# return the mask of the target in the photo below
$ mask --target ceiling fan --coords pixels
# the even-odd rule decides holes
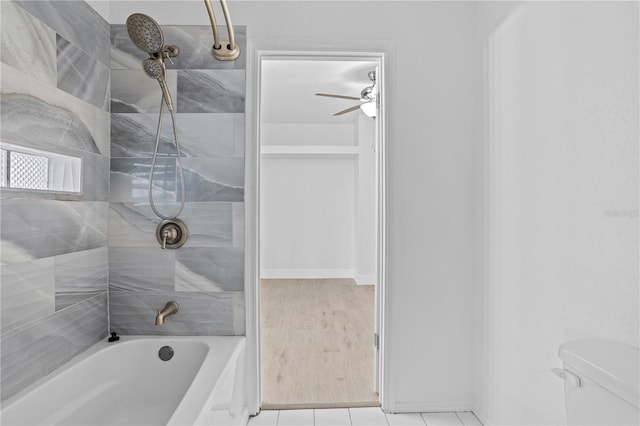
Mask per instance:
[[[370,71],[368,74],[369,79],[372,81],[372,85],[364,88],[361,92],[360,98],[350,96],[321,93],[317,93],[314,95],[349,100],[357,100],[361,102],[360,106],[359,104],[333,114],[333,116],[339,116],[354,111],[361,108],[365,114],[370,117],[376,117],[376,100],[377,92],[375,71]]]

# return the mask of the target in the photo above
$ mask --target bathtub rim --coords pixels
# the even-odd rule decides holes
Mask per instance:
[[[132,344],[142,341],[156,341],[160,344],[170,344],[175,341],[204,343],[207,347],[207,351],[201,364],[197,370],[194,379],[178,402],[176,408],[169,418],[166,424],[185,424],[183,423],[175,423],[176,414],[180,414],[179,419],[183,420],[185,416],[180,407],[187,396],[193,397],[195,383],[202,385],[208,381],[211,377],[203,377],[210,370],[215,369],[215,365],[210,362],[212,358],[221,353],[216,348],[216,341],[219,345],[223,340],[227,346],[224,351],[228,354],[219,373],[224,372],[236,359],[244,368],[244,360],[242,356],[246,356],[245,346],[246,342],[245,336],[174,336],[152,335],[120,335],[120,340],[113,342],[108,342],[106,337],[72,358],[61,366],[35,381],[25,388],[15,394],[0,402],[0,421],[2,421],[6,410],[10,409],[28,397],[36,389],[90,358],[99,352],[113,350],[119,346]],[[193,415],[194,422],[204,411],[210,411],[210,407],[202,406],[199,412]],[[212,392],[218,384],[221,374],[217,374],[215,381],[208,386]],[[209,394],[204,398],[203,405],[209,402]],[[246,413],[246,401],[244,401],[245,409]]]

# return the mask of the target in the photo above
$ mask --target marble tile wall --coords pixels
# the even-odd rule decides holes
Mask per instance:
[[[160,86],[142,71],[141,62],[149,56],[137,48],[130,40],[123,24],[112,24],[111,29],[111,161],[109,221],[109,301],[111,330],[122,334],[209,335],[244,335],[244,134],[245,58],[230,62],[219,62],[210,55],[212,40],[210,26],[162,26],[165,43],[177,45],[181,51],[174,64],[167,63],[167,83],[175,105],[177,132],[182,151],[186,191],[186,205],[179,217],[187,224],[190,236],[185,245],[178,250],[162,250],[155,238],[156,225],[161,221],[150,209],[147,192],[161,97]],[[168,214],[176,210],[181,195],[170,115],[164,114],[158,157],[154,178],[154,201],[161,212]],[[176,315],[169,317],[163,326],[154,326],[155,312],[170,300],[176,300],[181,308]],[[246,28],[235,27],[236,37],[242,52],[246,51]]]
[[[82,158],[82,193],[76,194],[7,189],[0,190],[1,203],[0,228],[0,305],[1,310],[0,393],[4,400],[50,372],[107,335],[108,246],[110,135],[110,95],[109,24],[85,3],[80,1],[0,1],[1,43],[0,58],[1,86],[0,139],[4,142]]]

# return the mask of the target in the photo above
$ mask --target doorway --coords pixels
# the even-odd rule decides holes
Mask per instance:
[[[254,95],[257,99],[253,120],[258,150],[255,154],[255,231],[258,238],[255,245],[255,263],[249,259],[255,268],[255,295],[247,297],[248,321],[247,326],[248,352],[253,344],[258,355],[255,367],[257,383],[256,408],[296,408],[380,405],[380,335],[383,300],[384,242],[384,112],[381,106],[384,55],[368,53],[279,52],[275,53],[256,53]],[[350,301],[369,298],[370,329],[356,341],[345,340],[347,346],[356,343],[369,350],[368,369],[367,397],[360,401],[336,399],[329,401],[314,401],[315,397],[297,402],[270,400],[265,380],[303,382],[310,376],[297,366],[285,370],[294,380],[274,373],[262,353],[260,340],[268,339],[273,329],[261,329],[261,311],[270,309],[261,303],[261,293],[276,293],[276,312],[282,307],[286,298],[301,301],[301,307],[284,309],[291,314],[296,308],[303,317],[271,320],[289,322],[302,331],[318,325],[335,338],[339,336],[329,318],[311,317],[310,308],[335,298],[343,307],[325,306],[324,315],[339,316],[355,304]],[[374,83],[368,79],[371,72],[378,74],[377,118],[366,116],[359,107],[362,90]],[[311,349],[308,358],[335,359],[337,345]],[[310,349],[298,347],[273,352],[281,367],[291,360],[291,354]],[[323,86],[318,74],[330,71],[340,77],[337,85]],[[344,363],[343,376],[352,376],[359,364]],[[336,242],[328,234],[340,236],[342,243],[322,248],[323,242]],[[345,94],[349,99],[315,96],[316,93]],[[314,244],[302,247],[300,236],[306,232]],[[364,180],[371,186],[371,196],[367,198]],[[298,103],[291,101],[286,91],[293,93]],[[370,155],[370,170],[365,166],[366,156]],[[280,103],[275,108],[269,101],[275,98]],[[273,84],[273,76],[281,80],[281,84]],[[335,288],[329,295],[326,291],[331,285]],[[251,340],[253,326],[257,340]],[[358,321],[347,319],[349,326]],[[332,113],[350,110],[337,116]],[[249,312],[252,302],[256,310]]]

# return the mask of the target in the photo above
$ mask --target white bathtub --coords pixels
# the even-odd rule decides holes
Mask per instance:
[[[244,394],[244,337],[161,337],[123,336],[117,343],[100,342],[78,356],[65,365],[3,403],[0,422],[5,425],[245,425],[248,418]],[[174,355],[169,361],[162,361],[158,354],[163,345],[173,347]]]

